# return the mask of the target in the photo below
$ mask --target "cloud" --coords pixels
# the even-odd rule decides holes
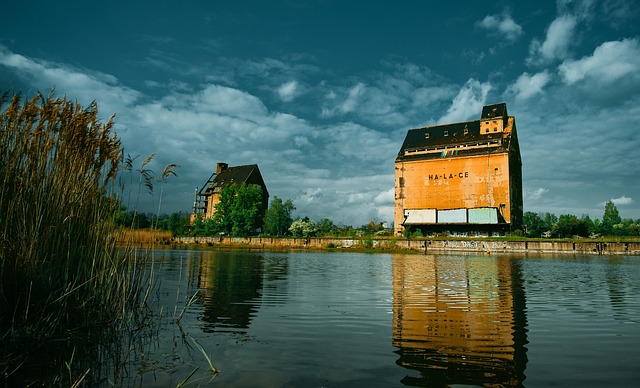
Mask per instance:
[[[631,205],[635,203],[635,201],[630,197],[624,196],[624,195],[618,198],[612,198],[611,201],[615,204],[613,205],[620,206]],[[603,201],[602,206],[603,206],[607,203]]]
[[[549,189],[545,188],[537,188],[532,190],[528,190],[525,192],[527,199],[531,200],[536,201],[542,198],[545,194],[549,192]]]
[[[617,28],[628,20],[631,20],[637,17],[640,12],[635,1],[623,0],[606,0],[601,3],[601,9],[602,13],[606,19],[613,28]]]
[[[595,13],[596,4],[599,2],[595,0],[557,0],[557,7],[559,14],[568,14],[573,15],[580,20],[587,21],[593,18]]]
[[[365,92],[366,88],[363,83],[358,83],[349,90],[347,98],[342,103],[339,108],[340,112],[344,113],[348,113],[354,111],[357,107],[359,100]]]
[[[491,32],[496,32],[502,35],[507,41],[514,42],[523,34],[523,30],[521,26],[517,24],[509,14],[503,14],[501,15],[488,15],[481,21],[477,23],[478,26]]]
[[[331,90],[327,93],[325,98],[326,102],[321,114],[324,117],[332,117],[338,115],[342,115],[356,111],[367,89],[363,83],[359,82],[346,90],[334,89]]]
[[[282,101],[286,102],[290,102],[298,96],[299,90],[299,86],[298,82],[294,81],[289,81],[280,85],[277,90],[278,95]]]
[[[119,84],[116,78],[107,74],[79,69],[66,65],[62,65],[46,61],[29,58],[12,52],[4,46],[0,45],[0,64],[12,70],[41,92],[46,94],[54,85],[58,91],[73,90],[73,98],[78,100],[85,106],[94,101],[97,95],[101,95],[101,111],[114,112],[119,111],[123,107],[136,103],[141,96],[139,92]]]
[[[527,100],[532,97],[544,93],[543,88],[550,82],[551,78],[549,72],[545,70],[545,71],[531,75],[526,72],[519,76],[515,83],[509,86],[506,91],[508,93],[515,94],[516,100],[523,101]]]
[[[398,130],[409,125],[417,125],[434,118],[429,116],[429,112],[442,112],[458,92],[459,86],[451,83],[436,75],[427,67],[419,66],[409,63],[392,63],[387,61],[383,63],[383,70],[366,74],[366,79],[349,80],[350,84],[346,86],[340,85],[331,85],[324,81],[317,88],[323,91],[321,118],[339,120],[345,118],[380,129]]]
[[[547,30],[546,37],[543,43],[536,39],[532,40],[529,50],[529,56],[527,59],[527,64],[537,65],[550,63],[556,60],[561,60],[567,58],[570,48],[573,43],[576,29],[578,21],[576,17],[568,15],[564,15],[557,18],[552,22]]]
[[[563,62],[559,67],[559,72],[564,82],[570,85],[587,79],[591,80],[600,85],[605,85],[624,78],[626,82],[632,81],[637,82],[640,80],[640,47],[639,40],[635,38],[633,39],[625,39],[621,41],[614,41],[606,42],[595,49],[592,55],[578,60],[568,60]]]
[[[491,88],[491,84],[487,83],[482,83],[474,79],[469,79],[454,98],[445,115],[438,119],[438,123],[448,123],[464,121],[473,116],[479,117],[488,94]]]

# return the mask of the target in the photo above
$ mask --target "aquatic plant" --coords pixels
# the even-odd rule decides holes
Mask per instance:
[[[9,379],[35,362],[39,353],[76,338],[100,342],[105,337],[90,330],[98,328],[99,333],[110,330],[120,330],[142,313],[149,293],[149,274],[144,262],[146,255],[131,249],[117,250],[112,217],[120,202],[112,189],[122,161],[122,146],[114,131],[113,116],[106,122],[100,121],[96,102],[84,109],[79,103],[55,96],[53,91],[47,95],[39,95],[29,100],[8,92],[0,96],[0,375]],[[70,360],[66,365],[70,370],[72,364]]]

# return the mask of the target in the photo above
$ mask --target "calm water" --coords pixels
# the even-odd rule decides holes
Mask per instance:
[[[162,318],[158,339],[147,346],[134,361],[125,384],[141,386],[175,386],[195,370],[189,384],[249,387],[357,387],[422,386],[517,386],[536,387],[559,386],[640,386],[640,257],[545,257],[471,256],[327,253],[271,253],[192,251],[161,251],[156,254],[156,277],[162,281],[155,299]],[[204,356],[195,348],[193,339],[202,344],[221,373],[211,379]],[[172,323],[194,294],[178,325]]]

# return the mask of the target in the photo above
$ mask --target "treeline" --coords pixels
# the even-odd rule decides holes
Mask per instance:
[[[266,211],[261,212],[261,189],[254,185],[248,186],[244,185],[238,186],[227,186],[222,189],[219,203],[215,205],[214,216],[205,219],[200,215],[196,215],[190,228],[176,231],[175,235],[186,234],[196,236],[218,236],[222,235],[243,237],[255,235],[274,237],[281,237],[290,236],[294,237],[349,236],[362,236],[377,233],[390,233],[374,220],[358,229],[351,226],[337,226],[330,218],[324,218],[316,222],[306,217],[294,219],[292,215],[295,207],[291,199],[284,200],[276,196],[270,203]]]
[[[558,216],[548,213],[540,213],[528,212],[524,213],[523,222],[524,234],[528,237],[538,238],[541,237],[560,238],[577,237],[587,237],[596,238],[602,236],[640,236],[640,219],[635,220],[631,219],[622,219],[614,203],[610,201],[606,203],[602,220],[596,219],[591,219],[587,214],[579,218],[574,215],[569,214],[565,214]]]
[[[117,225],[138,229],[152,229],[169,231],[175,236],[235,236],[242,237],[251,236],[286,237],[354,237],[391,235],[392,231],[375,219],[359,227],[337,225],[328,217],[315,222],[307,217],[291,217],[295,207],[290,199],[284,201],[278,197],[274,197],[266,211],[262,208],[261,189],[254,185],[244,185],[238,186],[233,185],[223,188],[213,217],[206,219],[199,215],[192,219],[190,212],[180,212],[165,214],[140,213],[121,207],[114,218]],[[614,203],[610,201],[606,203],[602,219],[591,219],[587,214],[580,217],[569,214],[556,215],[549,213],[524,212],[523,228],[512,233],[514,235],[535,238],[553,238],[619,236],[640,236],[640,220],[622,219]],[[422,237],[419,231],[411,237]]]
[[[175,212],[169,215],[165,214],[142,213],[128,210],[125,206],[121,206],[114,216],[115,225],[135,229],[150,229],[170,231],[173,236],[234,236],[243,237],[256,235],[274,237],[319,237],[324,236],[338,237],[347,236],[351,237],[392,234],[390,230],[386,229],[376,219],[358,228],[350,226],[338,226],[328,217],[315,222],[306,217],[293,218],[292,213],[296,209],[292,201],[274,197],[265,211],[263,207],[261,190],[257,185],[224,186],[220,194],[219,201],[214,207],[213,217],[205,218],[199,213],[192,218],[192,214],[188,212]]]

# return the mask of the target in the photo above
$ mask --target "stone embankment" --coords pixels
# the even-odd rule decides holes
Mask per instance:
[[[378,250],[407,250],[425,253],[449,253],[464,252],[490,254],[495,253],[530,253],[563,254],[625,255],[640,255],[640,242],[572,241],[502,241],[482,240],[406,239],[388,239],[308,238],[276,238],[254,237],[243,238],[237,237],[177,237],[172,240],[172,245],[197,245],[217,247],[239,247],[263,249],[339,249],[352,248],[359,249],[372,248]]]

